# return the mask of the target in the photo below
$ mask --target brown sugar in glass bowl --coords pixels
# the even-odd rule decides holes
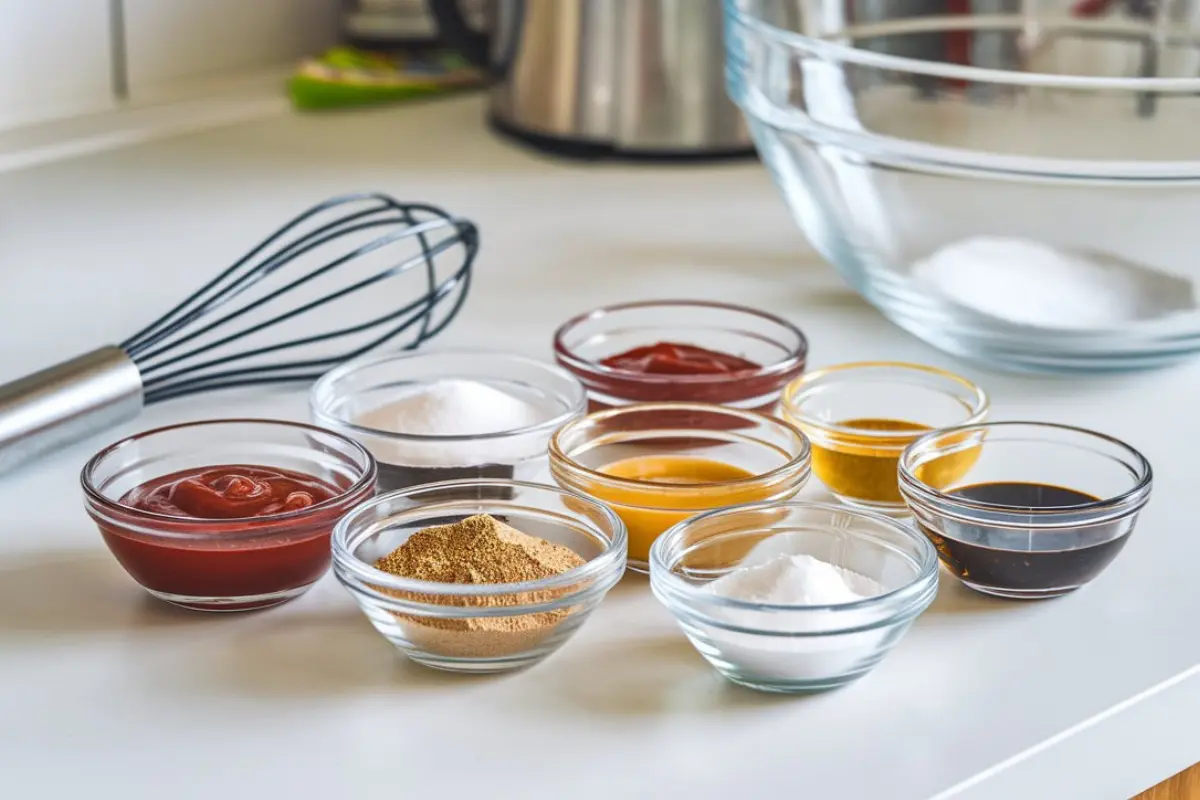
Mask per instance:
[[[566,321],[555,333],[553,346],[557,363],[575,375],[589,391],[589,412],[636,403],[681,401],[710,403],[773,413],[783,386],[804,372],[809,343],[800,329],[783,319],[754,309],[710,301],[661,300],[619,304],[596,309]],[[730,357],[729,363],[750,362],[747,368],[706,374],[650,373],[604,364],[617,356],[663,344],[691,347]]]
[[[375,493],[376,469],[374,459],[361,445],[336,433],[305,424],[269,420],[233,419],[190,423],[144,431],[97,452],[81,473],[86,508],[112,553],[132,578],[157,598],[187,608],[218,611],[247,610],[273,606],[302,594],[326,572],[331,561],[330,535],[339,518]],[[190,503],[183,510],[163,501],[163,488],[192,476],[214,474],[269,485],[271,476],[281,479],[286,492],[278,514],[274,505],[252,504],[247,516],[227,516],[237,511],[218,509],[219,518],[198,516],[206,506]],[[317,489],[298,507],[292,492],[297,482]]]
[[[471,479],[433,483],[381,494],[343,517],[333,535],[334,573],[379,633],[413,662],[445,671],[481,673],[501,672],[530,666],[553,653],[577,630],[625,572],[627,544],[625,526],[609,507],[579,494],[545,485],[511,480]]]

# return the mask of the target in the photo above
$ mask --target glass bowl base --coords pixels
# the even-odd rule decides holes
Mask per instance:
[[[964,586],[982,594],[1005,599],[1028,600],[1050,599],[1072,593],[1080,587],[1076,586],[1047,589],[1024,590],[982,585],[961,579]]]
[[[439,671],[466,674],[487,675],[521,670],[539,662],[549,654],[540,652],[514,655],[509,657],[489,659],[480,659],[445,657],[427,653],[415,653],[398,646],[401,653],[411,661],[422,666]]]
[[[414,622],[410,619],[400,618],[393,612],[372,609],[369,616],[373,625],[398,652],[416,664],[444,672],[471,674],[493,674],[520,670],[536,664],[556,652],[586,618],[588,610],[579,611],[560,622],[557,627],[526,630],[491,630],[433,627]]]
[[[817,694],[843,687],[861,678],[867,671],[846,675],[815,679],[809,679],[789,681],[772,679],[768,680],[758,679],[723,670],[718,670],[722,677],[739,686],[756,691],[777,694]]]
[[[889,320],[926,343],[946,353],[974,363],[1012,373],[1046,375],[1079,374],[1083,375],[1147,371],[1168,368],[1200,357],[1200,337],[1188,336],[1158,341],[1151,339],[1140,340],[1130,331],[1118,343],[1098,341],[1082,347],[1075,339],[1057,340],[1051,331],[1031,342],[1028,336],[1016,337],[987,330],[954,332],[944,321],[928,320],[899,309],[894,299],[882,299],[867,291],[863,295]]]
[[[232,597],[209,597],[174,594],[145,588],[147,592],[158,599],[176,606],[192,610],[216,612],[228,612],[260,610],[278,605],[304,594],[313,584],[308,584],[300,587],[263,594]]]

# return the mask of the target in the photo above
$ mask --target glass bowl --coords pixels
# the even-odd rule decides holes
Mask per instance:
[[[621,304],[597,309],[567,321],[555,334],[553,345],[557,362],[581,380],[588,390],[590,411],[642,402],[708,402],[772,413],[783,386],[804,371],[808,348],[806,337],[797,327],[778,317],[754,309],[707,301],[665,300]],[[705,375],[649,374],[607,366],[600,362],[608,357],[661,342],[690,345],[740,357],[758,364],[759,368]]]
[[[662,531],[690,516],[721,507],[744,503],[788,499],[801,489],[810,475],[810,447],[802,433],[787,422],[758,413],[709,404],[662,403],[631,405],[593,413],[563,426],[550,441],[550,472],[557,484],[607,504],[623,519],[629,534],[629,568],[641,572],[647,571],[651,544]]]
[[[919,527],[932,540],[944,565],[968,587],[984,593],[1014,599],[1035,599],[1065,595],[1095,578],[1118,556],[1132,534],[1139,513],[1149,500],[1152,483],[1151,465],[1137,450],[1114,438],[1081,428],[1038,422],[997,422],[932,432],[913,443],[904,453],[900,465],[900,487]],[[966,449],[974,453],[971,470],[954,481],[933,487],[924,479],[929,471],[940,472],[939,462],[956,458]]]
[[[1200,351],[1200,318],[1194,288],[1200,269],[1192,255],[1200,246],[1200,142],[1193,123],[1200,113],[1200,18],[1190,4],[1110,3],[1102,9],[1074,0],[1016,3],[913,0],[847,4],[840,0],[726,0],[728,91],[744,112],[760,152],[801,230],[851,287],[900,326],[945,351],[1014,370],[1094,372],[1163,366]]]
[[[605,506],[576,494],[551,487],[516,481],[465,480],[438,483],[382,494],[341,519],[333,535],[334,572],[374,626],[397,649],[417,663],[446,671],[484,673],[501,672],[531,665],[557,650],[582,624],[625,571],[626,533],[621,521]],[[432,526],[451,524],[476,514],[488,514],[525,533],[568,547],[587,561],[579,567],[542,580],[500,584],[458,584],[409,579],[376,569],[374,563],[419,531]]]
[[[373,453],[378,463],[380,492],[428,483],[469,478],[538,480],[546,478],[546,447],[551,434],[564,423],[584,413],[587,395],[579,382],[559,367],[518,355],[477,351],[445,351],[375,355],[339,366],[315,382],[310,394],[310,412],[315,423],[357,439]],[[539,423],[511,430],[463,435],[429,435],[397,433],[362,424],[355,420],[420,386],[442,380],[467,380],[479,382],[531,404],[545,418]]]
[[[303,594],[330,566],[330,535],[339,517],[375,493],[375,461],[361,445],[336,433],[304,424],[270,420],[228,419],[189,423],[142,432],[104,448],[89,460],[80,474],[86,508],[110,550],[129,575],[155,597],[186,608],[215,611],[249,610],[275,605]],[[297,511],[261,517],[208,519],[172,516],[135,509],[120,501],[132,489],[156,478],[206,467],[244,465],[281,468],[313,476],[340,489],[338,496]]]
[[[814,502],[794,501],[746,505],[703,514],[674,526],[655,541],[651,551],[651,583],[654,594],[671,611],[696,649],[718,672],[733,682],[755,689],[774,692],[814,692],[838,687],[865,675],[882,660],[935,597],[938,587],[937,556],[929,542],[914,530],[881,514]],[[858,601],[829,605],[768,604],[724,597],[709,590],[706,585],[741,566],[758,565],[784,555],[809,555],[874,581],[882,592]]]
[[[843,502],[887,513],[906,510],[897,481],[897,467],[903,449],[928,430],[981,422],[988,412],[988,399],[983,390],[960,376],[931,367],[897,362],[858,362],[822,369],[797,379],[784,390],[782,416],[797,425],[812,442],[812,470],[833,495]],[[970,467],[975,452],[967,448],[953,458],[940,462],[943,472],[926,476],[934,482],[951,482]]]

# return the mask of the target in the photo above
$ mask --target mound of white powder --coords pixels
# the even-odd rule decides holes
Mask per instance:
[[[873,660],[891,633],[883,629],[871,630],[874,614],[871,610],[806,610],[804,606],[827,606],[851,603],[885,593],[886,588],[875,580],[796,550],[803,542],[783,533],[762,541],[737,568],[703,587],[711,594],[754,603],[796,606],[784,612],[766,612],[758,609],[716,608],[708,613],[736,630],[713,626],[709,630],[715,650],[749,679],[771,681],[822,681],[853,673]],[[735,629],[772,630],[778,634],[796,634],[769,636],[741,632]],[[869,629],[832,635],[810,635],[858,627]]]
[[[1061,249],[1033,240],[997,237],[976,237],[948,244],[913,266],[913,278],[936,293],[965,308],[1013,324],[1050,328],[1083,330],[1112,328],[1196,308],[1192,281],[1106,254]]]
[[[805,554],[780,554],[765,563],[738,568],[705,586],[706,591],[739,600],[769,604],[806,606],[815,605],[830,605],[853,602],[882,593],[882,587],[872,579]]]
[[[544,419],[543,411],[528,402],[482,382],[462,379],[449,379],[434,382],[414,389],[393,401],[369,411],[355,419],[356,424],[394,433],[416,435],[478,435],[499,433],[535,425]]]
[[[353,423],[387,433],[427,436],[479,436],[514,431],[536,425],[550,418],[556,412],[482,382],[462,379],[445,379],[413,388],[390,402],[355,416]],[[380,461],[392,464],[447,467],[511,462],[537,455],[545,446],[545,437],[517,435],[511,438],[486,439],[472,442],[405,442],[400,440],[372,442],[369,446]]]

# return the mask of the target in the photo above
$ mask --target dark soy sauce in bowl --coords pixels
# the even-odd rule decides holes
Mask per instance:
[[[937,531],[924,524],[920,525],[936,547],[945,566],[968,585],[982,592],[1009,597],[1036,598],[1060,595],[1091,581],[1114,560],[1126,543],[1133,526],[1126,519],[1068,527],[1036,528],[1047,515],[1070,513],[1072,508],[1095,503],[1101,499],[1073,489],[1038,483],[996,482],[957,487],[945,493],[951,497],[1001,507],[1007,516],[1027,508],[1030,528],[944,518]]]
[[[919,528],[931,539],[946,567],[968,587],[987,594],[1016,599],[1050,598],[1071,592],[1100,575],[1122,551],[1152,493],[1152,466],[1140,452],[1115,437],[1080,427],[1044,422],[1004,421],[931,431],[908,446],[900,457],[898,476],[900,491]],[[979,451],[964,479],[939,485],[942,464],[970,449]]]

